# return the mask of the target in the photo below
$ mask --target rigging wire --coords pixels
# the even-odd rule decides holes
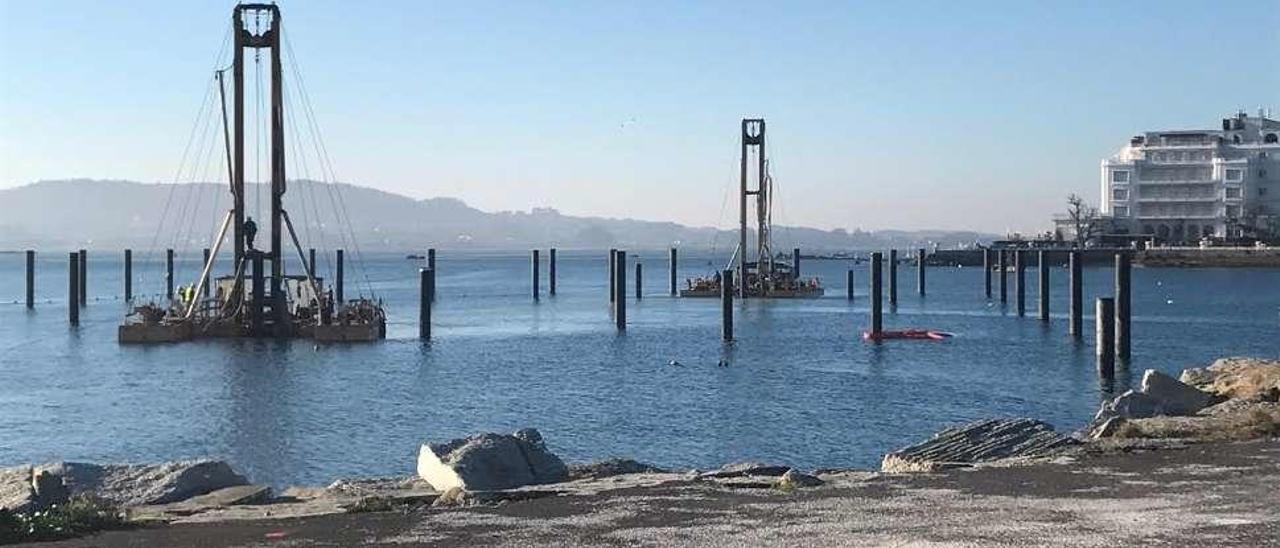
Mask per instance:
[[[351,243],[356,256],[355,265],[360,276],[363,280],[371,298],[376,298],[372,284],[369,279],[362,252],[356,239],[353,226],[340,189],[335,190],[337,186],[337,178],[329,155],[321,134],[299,65],[300,64],[293,49],[287,33],[281,32],[283,41],[292,61],[291,68],[293,70],[309,125],[311,126],[313,138],[319,152],[319,162],[329,181],[325,185],[330,194],[332,202],[336,193],[337,203],[335,210],[340,216],[339,223],[344,224],[351,238]]]

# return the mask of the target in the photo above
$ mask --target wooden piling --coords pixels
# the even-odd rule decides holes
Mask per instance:
[[[1007,291],[1006,254],[1005,250],[1001,249],[998,252],[997,264],[1000,299],[1001,304],[1007,303]]]
[[[792,273],[793,279],[797,280],[801,277],[800,262],[800,248],[796,247],[797,248],[793,248],[792,261]]]
[[[25,299],[25,304],[27,309],[34,309],[34,303],[35,269],[35,250],[26,250],[25,255],[26,260],[25,277],[26,284]]]
[[[1074,250],[1069,253],[1069,333],[1076,338],[1082,338],[1082,315],[1083,301],[1082,292],[1083,276],[1080,252]]]
[[[532,296],[535,301],[539,300],[539,292],[540,265],[539,250],[535,249],[531,251],[531,282]]]
[[[209,297],[211,284],[210,283],[209,274],[206,274],[203,280],[202,289],[204,297]],[[210,248],[203,248],[203,260],[201,270],[204,273],[204,265],[209,264],[210,254]]]
[[[132,279],[132,249],[124,249],[124,297],[126,302],[131,302],[133,294]]]
[[[926,250],[920,247],[917,251],[917,278],[918,292],[920,296],[924,296],[926,293]]]
[[[429,340],[431,337],[431,317],[432,313],[431,290],[434,284],[434,271],[429,268],[424,268],[420,270],[420,306],[419,329],[419,338],[423,340]]]
[[[898,269],[898,253],[896,249],[889,250],[888,273],[888,302],[891,307],[896,307],[897,303]]]
[[[988,247],[983,250],[983,260],[984,282],[985,294],[986,298],[990,299],[992,295],[992,287],[991,272],[992,266],[991,255],[991,251]]]
[[[79,267],[78,271],[79,279],[79,306],[83,307],[87,305],[87,289],[88,285],[87,276],[88,269],[87,250],[81,248],[78,253],[79,255]]]
[[[615,291],[614,300],[614,307],[615,319],[617,330],[626,330],[626,252],[618,249],[615,253],[615,261],[614,268],[615,278],[613,287]]]
[[[643,273],[642,268],[642,264],[637,260],[635,267],[635,298],[638,300],[642,299],[642,277]]]
[[[1128,253],[1120,252],[1115,255],[1115,334],[1116,356],[1122,361],[1126,361],[1130,358],[1131,294],[1131,259]]]
[[[1096,338],[1096,349],[1098,373],[1102,377],[1108,379],[1114,378],[1115,356],[1114,298],[1098,298],[1096,304],[1096,328],[1095,332]]]
[[[557,285],[557,251],[554,247],[549,249],[549,267],[548,271],[549,279],[549,295],[553,296],[556,295]]]
[[[609,285],[608,294],[609,302],[615,302],[617,290],[616,284],[617,280],[617,254],[618,250],[614,248],[609,249],[608,266],[608,281]]]
[[[878,252],[872,253],[870,266],[871,302],[871,325],[870,332],[873,341],[882,333],[882,264],[883,258],[882,254]]]
[[[79,313],[80,305],[79,301],[80,291],[79,287],[80,283],[80,257],[79,253],[71,252],[69,258],[69,265],[68,278],[69,282],[68,291],[68,317],[70,325],[75,326],[79,326]]]
[[[317,257],[315,248],[309,248],[308,253],[308,271],[311,277],[318,277],[318,274],[316,268],[317,261],[316,258]]]
[[[345,301],[344,294],[344,257],[345,253],[343,249],[336,250],[335,275],[335,283],[334,287],[337,307],[340,308]]]
[[[1040,322],[1049,322],[1050,308],[1050,268],[1047,251],[1041,250],[1038,254],[1037,272],[1038,278],[1038,310]]]
[[[721,273],[721,278],[722,282],[720,288],[721,293],[722,315],[722,339],[725,341],[732,341],[734,328],[733,323],[733,296],[734,288],[733,279],[734,271],[731,269],[724,269]]]
[[[174,296],[174,251],[171,249],[166,249],[166,298],[171,301]]]
[[[429,297],[433,303],[435,301],[436,293],[436,285],[435,281],[437,269],[436,266],[436,248],[429,248],[427,251],[427,267],[431,272]]]
[[[1026,288],[1025,271],[1026,263],[1024,250],[1014,250],[1015,277],[1016,312],[1019,317],[1025,316],[1026,306]]]
[[[671,296],[678,296],[677,274],[678,254],[677,248],[673,247],[669,249],[669,290]]]
[[[846,282],[847,296],[847,300],[853,301],[855,297],[855,292],[854,288],[855,278],[854,270],[851,268],[847,270]]]

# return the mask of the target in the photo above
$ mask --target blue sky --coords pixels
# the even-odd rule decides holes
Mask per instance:
[[[566,213],[632,217],[706,225],[730,225],[736,215],[723,204],[735,177],[739,120],[746,115],[767,117],[772,161],[780,193],[776,221],[829,228],[970,228],[1001,232],[1042,230],[1072,191],[1097,201],[1099,162],[1140,130],[1213,126],[1237,109],[1280,108],[1280,1],[810,3],[806,2],[345,2],[310,0],[281,2],[285,23],[339,179],[416,197],[455,196],[487,211],[552,206]],[[68,176],[171,182],[229,22],[231,2],[0,2],[0,188]]]

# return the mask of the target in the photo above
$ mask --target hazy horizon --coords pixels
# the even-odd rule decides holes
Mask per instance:
[[[996,2],[979,6],[932,2],[898,6],[740,3],[601,5],[564,3],[471,5],[388,3],[357,11],[339,1],[281,2],[284,24],[340,180],[418,199],[451,196],[483,211],[524,211],[549,206],[567,215],[641,219],[724,228],[737,218],[728,190],[737,186],[738,124],[743,116],[767,118],[769,152],[780,191],[774,222],[825,229],[973,230],[994,233],[1044,231],[1071,192],[1097,203],[1099,162],[1144,129],[1210,128],[1237,108],[1280,107],[1280,33],[1239,34],[1211,40],[1188,40],[1227,29],[1280,29],[1280,5],[1274,2],[1125,4]],[[106,4],[69,1],[49,3],[0,3],[0,189],[45,180],[83,178],[172,183],[234,2]]]

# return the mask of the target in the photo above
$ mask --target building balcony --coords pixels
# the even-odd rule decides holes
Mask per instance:
[[[1133,217],[1140,221],[1153,220],[1151,221],[1170,220],[1216,220],[1222,217],[1219,215],[1194,214],[1186,215],[1154,215],[1140,214]]]
[[[1220,201],[1220,197],[1216,195],[1210,196],[1170,196],[1136,197],[1133,201],[1141,203],[1201,203],[1216,202]]]
[[[1199,184],[1216,184],[1221,181],[1210,178],[1211,179],[1199,179],[1177,180],[1139,180],[1137,184],[1144,185],[1176,185]]]

